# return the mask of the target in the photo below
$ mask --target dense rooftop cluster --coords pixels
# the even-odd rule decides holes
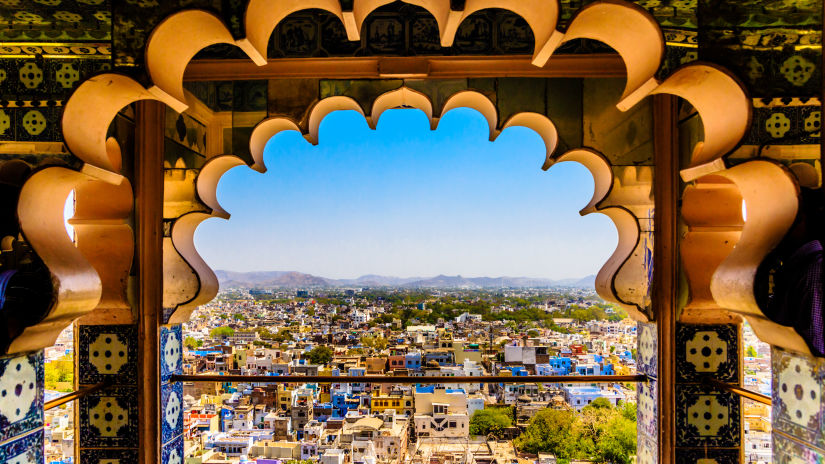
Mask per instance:
[[[184,423],[187,454],[202,456],[202,463],[249,460],[265,463],[277,461],[312,460],[327,464],[361,463],[514,462],[523,457],[539,458],[516,447],[511,439],[518,437],[538,411],[549,409],[579,411],[596,401],[612,407],[635,400],[635,386],[617,384],[486,384],[470,382],[459,384],[432,383],[427,377],[451,376],[604,375],[635,373],[636,326],[620,309],[603,303],[592,290],[573,289],[449,290],[394,289],[280,290],[228,289],[214,302],[199,309],[184,327],[184,372],[189,374],[298,375],[330,376],[329,383],[183,383]],[[411,385],[336,382],[335,376],[404,375],[423,377],[420,383]]]

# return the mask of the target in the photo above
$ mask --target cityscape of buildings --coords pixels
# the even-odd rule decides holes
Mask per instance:
[[[532,450],[523,437],[541,411],[552,410],[581,415],[597,406],[630,412],[635,435],[636,385],[632,383],[481,383],[434,383],[426,377],[542,376],[623,375],[636,373],[637,324],[619,308],[605,303],[590,289],[482,289],[318,288],[310,290],[227,288],[212,302],[199,308],[182,328],[183,374],[330,377],[328,382],[188,382],[182,382],[179,401],[167,403],[183,409],[184,463],[189,464],[299,464],[497,464],[570,462],[554,454]],[[73,432],[75,419],[72,402],[46,412],[46,463],[75,464]],[[746,463],[767,463],[771,461],[770,407],[745,401],[743,405]],[[70,327],[46,353],[47,401],[71,389],[73,337]],[[770,351],[745,324],[743,332],[745,388],[770,393]],[[400,376],[422,377],[416,384],[336,382],[339,376]],[[633,463],[636,446],[634,436],[627,459]],[[504,417],[495,427],[485,421],[491,417]],[[606,462],[595,457],[575,462]]]

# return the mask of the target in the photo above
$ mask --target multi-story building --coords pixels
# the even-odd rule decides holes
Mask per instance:
[[[467,438],[469,434],[469,420],[466,391],[458,389],[452,389],[440,388],[432,387],[417,387],[415,393],[415,409],[414,420],[416,436],[423,438]]]

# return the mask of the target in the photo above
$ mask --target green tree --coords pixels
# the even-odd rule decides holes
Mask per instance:
[[[200,341],[201,345],[202,341],[194,339],[196,338],[189,336],[185,338],[184,342],[184,346],[190,350],[194,350],[199,346],[198,343]]]
[[[364,347],[380,350],[386,349],[389,343],[387,339],[380,335],[365,335],[360,338],[361,343]]]
[[[248,319],[243,314],[239,313],[235,313],[234,315],[233,313],[233,318],[236,320],[246,321]]]
[[[271,339],[279,343],[284,343],[289,342],[293,340],[292,334],[290,330],[284,328],[284,329],[279,330],[279,332]]]
[[[74,363],[72,356],[64,356],[60,358],[44,364],[44,373],[45,389],[50,390],[64,392],[69,392],[73,390]]]
[[[554,453],[558,459],[570,459],[573,455],[576,445],[573,429],[575,418],[573,411],[567,410],[544,409],[536,413],[530,421],[528,426],[522,434],[516,439],[515,443],[519,450],[533,454],[544,452]]]
[[[755,358],[758,357],[758,354],[754,347],[750,345],[748,345],[746,351],[746,357],[751,357]]]
[[[608,421],[602,425],[600,435],[595,447],[596,455],[601,462],[606,462],[620,464],[629,464],[632,462],[631,457],[636,453],[637,441],[637,431],[635,417],[631,420],[622,413],[615,415]]]
[[[602,409],[604,408],[609,409],[613,409],[613,404],[605,398],[601,397],[592,401],[587,407],[598,409]]]
[[[307,357],[312,364],[317,364],[324,365],[328,363],[332,360],[333,356],[333,351],[329,347],[321,345],[314,348],[307,353]]]
[[[210,332],[210,337],[215,338],[219,338],[230,337],[234,335],[235,331],[232,327],[221,326],[223,327],[219,327],[213,328]]]
[[[492,435],[498,438],[503,438],[504,430],[513,425],[510,410],[509,408],[486,408],[488,409],[479,410],[474,413],[470,420],[469,431],[470,435],[478,435],[487,436]]]

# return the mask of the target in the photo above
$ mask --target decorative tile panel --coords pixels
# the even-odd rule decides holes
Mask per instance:
[[[161,450],[161,464],[183,464],[183,436],[179,436],[171,442],[163,446]]]
[[[79,456],[79,464],[138,464],[139,453],[137,449],[83,449]]]
[[[167,443],[183,433],[183,412],[182,403],[183,393],[182,384],[178,382],[163,384],[161,387],[161,419],[162,443]]]
[[[657,441],[640,434],[637,440],[637,457],[636,464],[658,464],[658,448]]]
[[[819,446],[823,446],[822,427],[822,412],[823,406],[822,391],[823,373],[821,372],[822,364],[815,359],[774,348],[772,355],[773,388],[772,395],[773,406],[772,410],[773,418],[773,427],[778,431],[786,433],[806,442]]]
[[[825,460],[825,454],[815,448],[809,447],[795,440],[790,439],[781,433],[774,432],[772,435],[773,447],[773,462],[776,464],[804,464],[811,463],[822,464]]]
[[[23,464],[40,463],[44,462],[43,450],[44,448],[44,433],[42,429],[36,431],[4,443],[0,447],[0,462],[7,464]]]
[[[637,355],[637,370],[649,376],[657,377],[658,364],[658,355],[657,328],[655,323],[647,323],[639,322],[637,329],[638,336],[637,337],[638,342]]]
[[[700,385],[692,384],[676,384],[676,401],[677,407],[676,416],[677,446],[684,447],[739,447],[741,442],[741,417],[740,398],[735,394],[706,388]]]
[[[160,348],[161,360],[160,364],[161,370],[161,381],[164,382],[168,381],[169,377],[174,374],[178,374],[182,372],[182,330],[180,325],[162,326],[160,330]]]
[[[18,357],[0,359],[0,442],[4,441],[31,431],[43,425],[44,369],[43,351]]]
[[[709,448],[693,449],[677,448],[675,453],[676,459],[676,464],[740,464],[739,448],[729,449]]]
[[[137,334],[136,327],[132,325],[108,325],[100,326],[80,325],[78,329],[78,352],[79,380],[80,384],[91,384],[100,382],[107,379],[114,380],[116,384],[134,384],[137,380]]]
[[[657,381],[652,380],[648,382],[641,382],[637,383],[637,429],[640,434],[644,434],[651,439],[658,440],[658,422],[659,418],[658,411]]]
[[[138,444],[138,428],[137,387],[112,387],[83,398],[79,401],[79,447],[105,447],[136,448]]]
[[[677,378],[682,382],[700,381],[705,375],[724,382],[739,383],[739,346],[738,325],[703,325],[679,324],[677,328],[676,341],[676,352]]]

